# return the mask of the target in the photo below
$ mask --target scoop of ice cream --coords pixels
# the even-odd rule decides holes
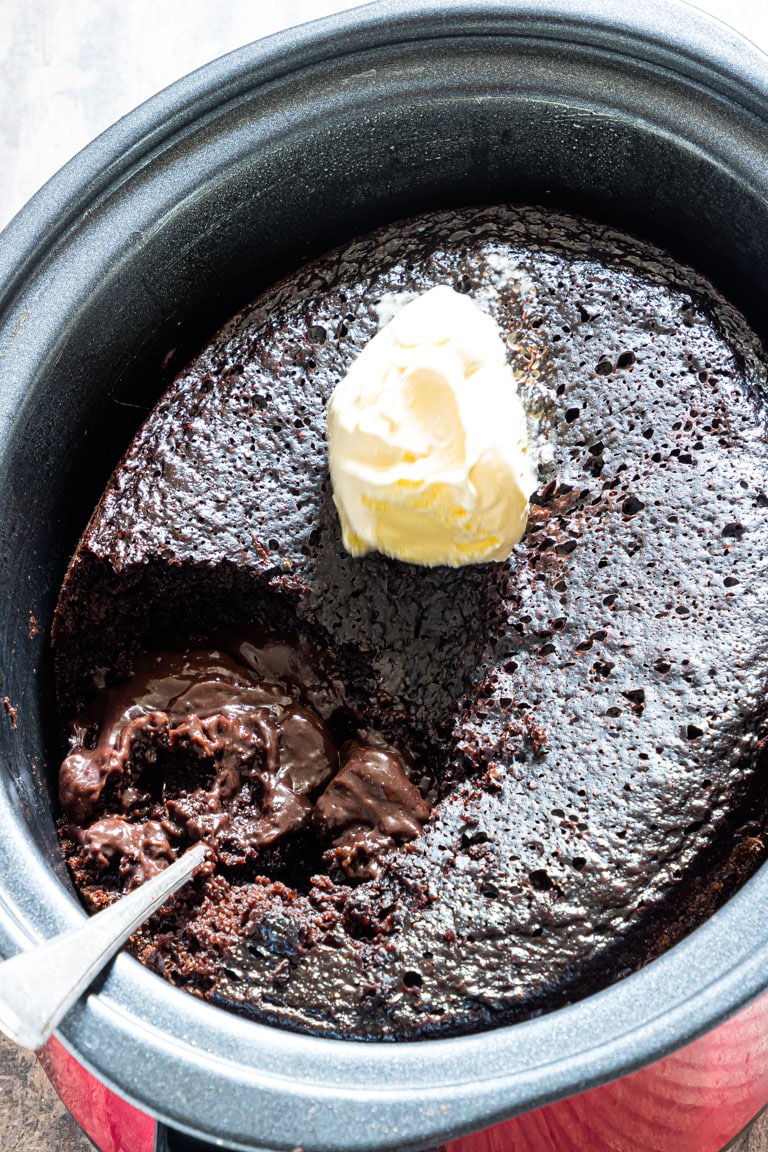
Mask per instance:
[[[431,566],[454,566],[505,559],[526,528],[529,497],[536,484],[529,458],[525,415],[498,326],[469,297],[439,285],[410,302],[371,340],[336,387],[329,402],[327,428],[330,472],[346,550],[357,556],[374,550],[404,561]]]

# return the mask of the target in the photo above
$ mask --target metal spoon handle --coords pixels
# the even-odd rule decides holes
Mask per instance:
[[[206,847],[201,843],[195,845],[155,877],[88,920],[81,926],[53,938],[0,964],[0,1031],[22,1047],[35,1050],[44,1044],[59,1022],[104,966],[134,931],[176,891],[187,882],[206,857]]]

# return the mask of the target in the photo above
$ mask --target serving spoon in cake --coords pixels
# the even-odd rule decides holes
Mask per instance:
[[[88,920],[80,927],[69,930],[7,960],[0,964],[0,1031],[23,1048],[36,1050],[46,1042],[58,1024],[124,942],[174,893],[186,884],[205,860],[208,850],[203,843],[197,843],[157,875]]]

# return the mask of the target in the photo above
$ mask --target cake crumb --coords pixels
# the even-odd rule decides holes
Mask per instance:
[[[31,611],[29,617],[29,637],[31,640],[36,638],[39,633],[39,624],[37,619]]]
[[[4,706],[14,729],[18,729],[18,722],[17,711],[11,703],[10,698],[6,695],[3,699]]]
[[[255,534],[252,534],[252,542],[255,549],[261,559],[266,561],[270,559],[270,554]]]

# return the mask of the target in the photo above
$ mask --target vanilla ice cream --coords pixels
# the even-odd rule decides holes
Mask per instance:
[[[334,391],[328,405],[327,430],[331,479],[346,549],[355,556],[374,550],[404,561],[429,566],[454,566],[505,559],[524,533],[535,476],[530,460],[525,415],[498,325],[469,298],[446,286],[437,286],[410,302],[368,343]]]

